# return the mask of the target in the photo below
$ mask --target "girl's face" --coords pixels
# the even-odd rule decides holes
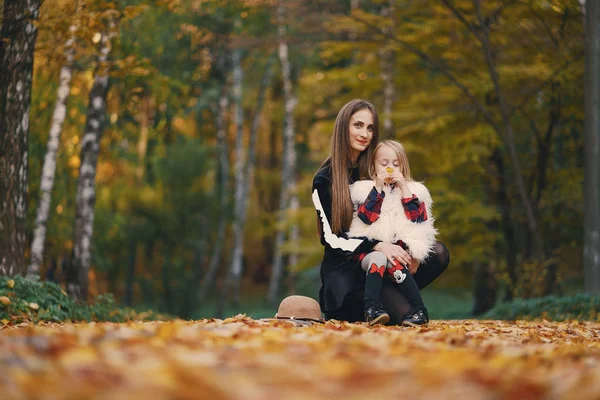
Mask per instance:
[[[397,155],[396,151],[387,145],[383,145],[379,147],[374,157],[374,161],[375,173],[379,176],[385,176],[389,173],[394,172],[400,172],[400,162]],[[390,168],[394,171],[385,171]]]
[[[349,130],[349,135],[352,161],[356,162],[361,152],[362,152],[368,148],[373,138],[374,128],[373,115],[368,109],[364,109],[358,111],[351,116]]]

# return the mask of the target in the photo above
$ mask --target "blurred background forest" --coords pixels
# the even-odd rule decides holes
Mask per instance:
[[[35,46],[28,144],[28,189],[23,272],[60,282],[69,292],[85,298],[110,291],[123,305],[150,307],[189,319],[242,312],[259,316],[273,315],[281,297],[295,292],[317,298],[322,247],[316,233],[316,216],[310,197],[312,177],[327,155],[334,119],[342,105],[355,97],[372,101],[380,113],[381,137],[400,140],[407,149],[414,178],[425,182],[432,192],[437,228],[451,255],[450,269],[423,294],[434,318],[480,314],[502,301],[581,291],[583,287],[584,69],[584,11],[579,0],[395,0],[147,0],[44,0],[40,7]],[[55,172],[44,158],[55,153]]]

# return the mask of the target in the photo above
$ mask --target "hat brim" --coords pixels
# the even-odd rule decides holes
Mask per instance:
[[[277,315],[275,315],[275,319],[282,320],[292,320],[307,321],[314,322],[323,323],[327,322],[325,320],[321,318],[322,319],[303,318],[299,317],[281,317]]]

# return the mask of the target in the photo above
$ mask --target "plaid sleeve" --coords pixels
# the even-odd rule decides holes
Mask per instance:
[[[357,211],[357,215],[364,223],[369,225],[376,221],[379,217],[383,200],[385,196],[385,192],[379,193],[374,186],[364,203],[360,205]]]
[[[420,223],[425,221],[428,219],[425,204],[424,202],[420,202],[417,196],[413,193],[412,198],[402,198],[402,203],[406,217],[413,222]]]

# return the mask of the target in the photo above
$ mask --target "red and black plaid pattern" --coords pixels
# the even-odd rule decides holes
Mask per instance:
[[[379,193],[374,186],[364,203],[359,206],[357,211],[357,215],[364,223],[369,225],[378,220],[381,210],[382,203],[386,193]]]
[[[417,196],[413,193],[412,198],[402,198],[402,206],[403,204],[405,214],[410,221],[419,223],[423,222],[427,220],[427,213],[426,208],[424,202],[420,202]]]

